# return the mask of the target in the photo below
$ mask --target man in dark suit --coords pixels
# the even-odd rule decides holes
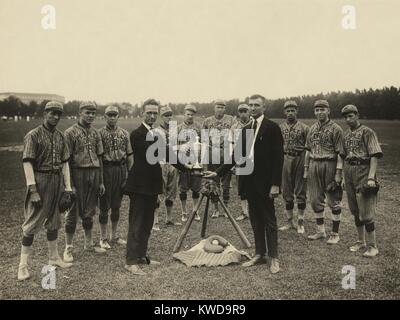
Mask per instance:
[[[249,146],[246,158],[251,160],[254,168],[250,173],[240,176],[242,192],[246,194],[249,207],[249,215],[255,239],[255,254],[253,258],[242,265],[248,267],[267,263],[267,253],[271,260],[270,270],[272,274],[279,272],[277,223],[275,213],[274,200],[279,194],[284,156],[283,149],[283,140],[281,131],[278,125],[264,116],[265,108],[265,98],[260,95],[252,95],[248,103],[253,120],[250,125],[244,127],[241,135],[235,149],[232,164],[223,164],[214,172],[206,172],[204,178],[212,178],[218,176],[222,176],[236,164],[237,154],[241,151],[238,147],[240,141]],[[245,131],[250,129],[254,131],[254,138],[247,142],[249,136]]]
[[[156,121],[158,115],[159,103],[153,99],[147,99],[143,105],[143,110],[144,118],[142,124],[136,129],[131,132],[130,139],[134,156],[134,164],[130,170],[124,192],[130,197],[129,219],[129,228],[127,240],[126,262],[125,269],[136,275],[145,275],[145,272],[138,265],[145,264],[159,265],[160,262],[150,259],[147,255],[148,242],[153,224],[158,195],[162,193],[162,171],[158,161],[151,158],[152,153],[148,149],[157,142],[160,151],[164,147],[168,158],[168,147],[160,134],[153,130],[153,126]],[[177,164],[172,164],[180,170],[185,170],[185,166],[179,163]],[[150,135],[152,135],[154,139],[151,139]],[[157,156],[156,151],[153,155]],[[149,139],[146,138],[149,134]]]

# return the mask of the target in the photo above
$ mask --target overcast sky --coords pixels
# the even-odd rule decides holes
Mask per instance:
[[[117,101],[139,102],[149,97],[155,97],[163,102],[210,101],[217,98],[242,98],[254,93],[262,93],[270,99],[302,94],[400,85],[400,1],[396,0],[190,0],[45,0],[0,0],[0,91],[55,93],[63,95],[68,99],[92,99],[103,103]],[[51,3],[56,9],[56,30],[43,30],[41,7]],[[342,7],[348,3],[356,7],[356,30],[342,29]]]

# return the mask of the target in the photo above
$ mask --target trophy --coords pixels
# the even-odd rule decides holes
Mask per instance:
[[[203,146],[200,140],[199,136],[196,136],[196,140],[193,144],[193,150],[195,159],[195,163],[193,164],[192,171],[192,175],[201,176],[202,176],[203,168],[202,164],[199,161],[200,158],[201,160],[202,150],[202,146]]]

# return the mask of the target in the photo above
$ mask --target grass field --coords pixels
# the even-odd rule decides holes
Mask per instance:
[[[380,193],[376,221],[378,245],[381,254],[372,261],[350,252],[348,248],[356,238],[354,225],[344,196],[344,207],[341,228],[341,240],[338,245],[331,247],[323,241],[311,242],[296,233],[279,233],[280,262],[282,271],[276,275],[271,275],[266,265],[246,269],[236,266],[209,268],[188,268],[172,258],[172,248],[182,227],[167,227],[161,224],[161,231],[152,233],[149,246],[150,255],[163,263],[158,267],[144,267],[148,275],[141,277],[133,277],[123,269],[125,251],[121,247],[113,249],[104,256],[97,256],[83,253],[83,229],[78,227],[74,245],[76,264],[69,270],[57,270],[56,290],[45,290],[41,288],[42,268],[47,262],[46,237],[44,231],[38,235],[34,243],[34,256],[31,270],[34,278],[21,283],[16,280],[20,249],[21,231],[20,226],[23,220],[23,204],[25,191],[20,148],[24,134],[39,122],[0,122],[0,228],[1,232],[0,255],[0,299],[319,299],[400,299],[400,243],[398,227],[400,223],[399,179],[400,173],[400,121],[364,121],[378,133],[385,157],[380,162],[378,171],[382,188]],[[228,239],[238,248],[243,247],[228,219],[220,218],[209,222],[208,235],[218,234]],[[341,287],[342,269],[346,264],[356,267],[356,290],[346,290]],[[200,224],[195,222],[184,244],[187,249],[200,240]],[[127,232],[127,221],[128,201],[124,197],[120,232],[125,236]],[[236,195],[236,187],[233,182],[231,212],[237,217],[240,209]],[[280,197],[276,202],[278,225],[284,223],[283,201]],[[314,222],[310,208],[306,210],[306,233],[314,231]],[[121,126],[131,131],[137,125],[139,120],[121,120]],[[252,243],[253,238],[249,221],[239,223]],[[62,252],[64,243],[64,231],[61,230],[58,244]],[[60,127],[63,131],[73,120],[63,120]],[[179,207],[178,203],[173,210],[178,218]],[[96,221],[94,232],[98,240],[98,226]],[[327,227],[331,230],[331,222],[328,218]],[[98,120],[96,127],[105,124]]]

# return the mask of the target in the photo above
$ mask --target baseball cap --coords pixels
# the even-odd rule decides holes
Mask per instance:
[[[226,106],[226,102],[224,100],[218,99],[214,101],[214,105],[219,105]]]
[[[354,105],[349,104],[342,108],[341,113],[343,116],[349,113],[357,113],[358,115],[358,110],[356,106]]]
[[[317,100],[314,104],[314,108],[318,107],[322,107],[329,108],[329,104],[327,100]]]
[[[47,102],[44,109],[45,111],[52,110],[56,111],[63,112],[63,106],[60,102],[54,101],[51,101]]]
[[[284,107],[282,108],[286,109],[288,107],[294,107],[298,108],[298,103],[297,105],[296,101],[292,100],[288,100],[290,101],[287,101],[284,103]]]
[[[185,111],[189,110],[187,111],[193,111],[191,112],[197,113],[197,109],[196,106],[189,104],[190,105],[186,105],[184,109]]]
[[[163,115],[168,113],[172,114],[172,109],[168,106],[164,106],[160,108],[160,115],[163,116]]]
[[[95,110],[95,111],[97,110],[97,106],[94,102],[88,101],[84,101],[83,103],[82,101],[79,107],[80,110],[85,109],[91,110]]]
[[[249,106],[245,103],[241,103],[243,104],[239,104],[238,109],[237,107],[238,111],[243,110],[249,110]]]
[[[111,105],[109,106],[107,106],[105,110],[105,114],[111,113],[115,113],[119,114],[119,110],[117,106]]]

